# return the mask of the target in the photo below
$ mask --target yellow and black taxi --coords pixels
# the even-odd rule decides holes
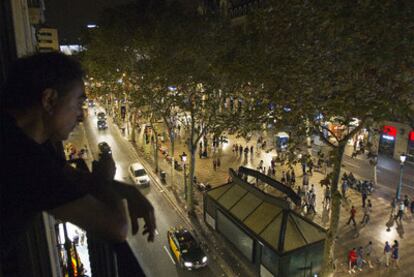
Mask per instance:
[[[176,260],[177,260],[181,267],[189,270],[204,267],[207,265],[207,257],[204,252],[201,248],[198,243],[192,235],[187,229],[183,228],[171,228],[167,233],[168,240],[169,246]]]

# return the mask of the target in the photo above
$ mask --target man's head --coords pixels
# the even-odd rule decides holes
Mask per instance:
[[[70,57],[60,53],[41,53],[19,59],[15,62],[10,71],[1,93],[1,101],[2,109],[12,113],[23,113],[37,115],[41,121],[47,139],[64,140],[76,125],[77,120],[82,114],[82,105],[85,98],[83,80],[84,73],[79,63]]]

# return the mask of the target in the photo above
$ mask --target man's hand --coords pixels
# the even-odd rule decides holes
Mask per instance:
[[[114,178],[116,172],[116,168],[115,163],[111,155],[100,155],[100,159],[98,161],[94,160],[92,164],[92,173],[98,177],[108,181],[112,181]]]
[[[134,235],[139,231],[138,219],[143,218],[145,223],[143,233],[141,234],[145,235],[148,234],[148,241],[153,242],[156,228],[156,223],[153,205],[148,201],[146,197],[142,195],[140,191],[135,187],[129,185],[121,184],[123,187],[122,192],[122,196],[127,199],[128,205],[129,215],[131,220],[132,230],[132,234]]]

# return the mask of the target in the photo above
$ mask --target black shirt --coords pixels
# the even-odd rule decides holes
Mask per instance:
[[[83,185],[89,181],[94,184],[94,179],[91,174],[86,172],[76,171],[69,175],[63,169],[67,162],[51,151],[50,144],[39,144],[23,133],[21,129],[17,127],[14,118],[1,112],[0,125],[0,157],[1,163],[0,167],[1,209],[1,253],[3,270],[8,262],[15,243],[24,232],[31,219],[41,211],[52,209],[84,196],[92,191],[93,185],[87,186]]]

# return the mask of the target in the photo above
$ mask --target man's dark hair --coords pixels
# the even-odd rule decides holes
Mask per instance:
[[[2,87],[1,96],[1,109],[15,109],[20,110],[25,109],[40,103],[42,93],[46,88],[56,89],[60,96],[64,94],[72,88],[75,83],[82,80],[84,73],[79,62],[72,58],[64,54],[56,52],[40,53],[25,57],[19,59],[12,65],[5,83]]]

